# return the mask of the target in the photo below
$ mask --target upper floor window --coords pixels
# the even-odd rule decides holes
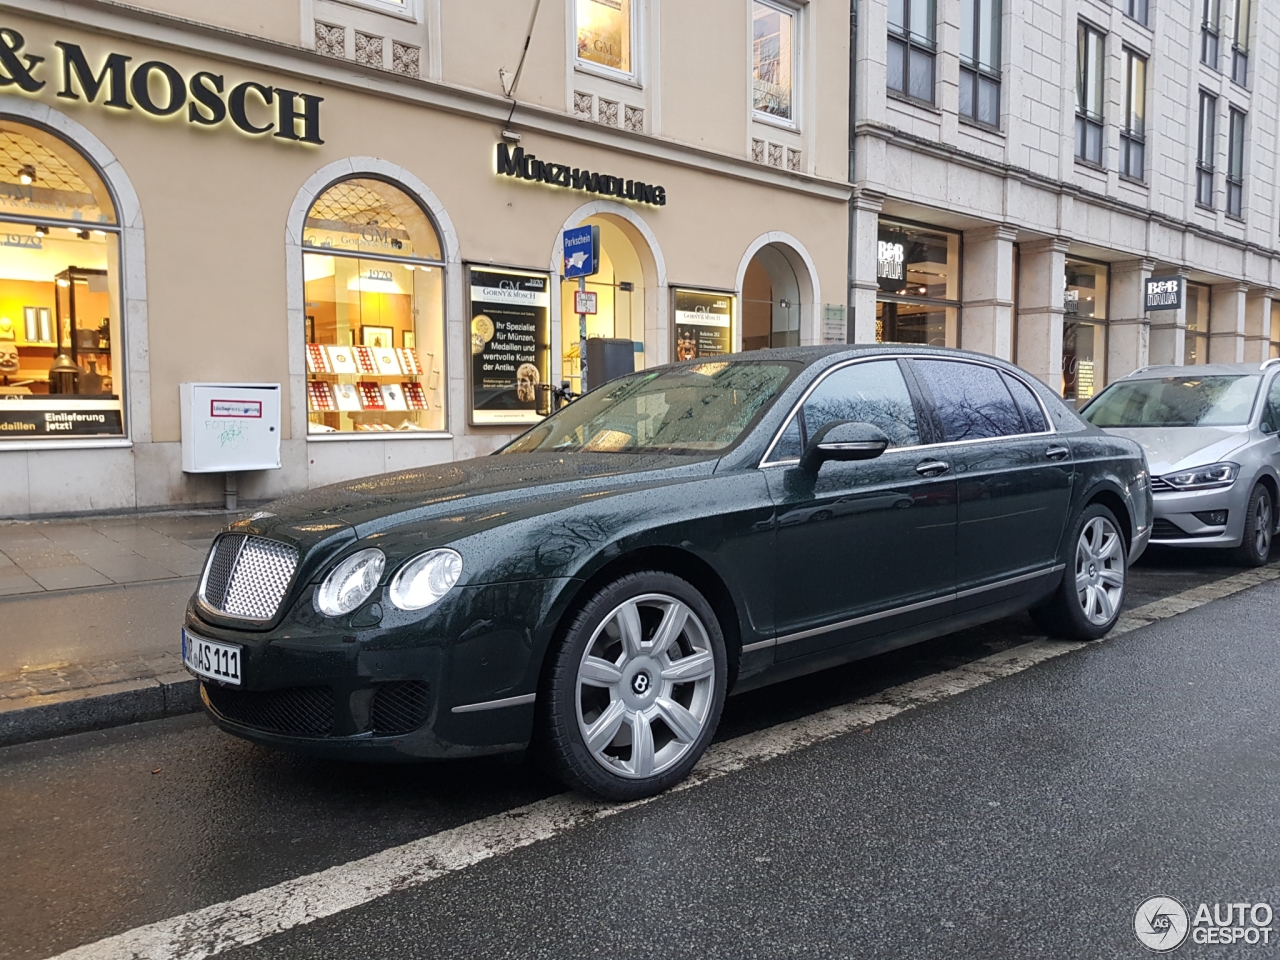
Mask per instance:
[[[1232,80],[1242,86],[1247,85],[1248,67],[1248,47],[1251,11],[1251,0],[1237,0],[1236,5],[1232,58]]]
[[[1144,25],[1147,25],[1149,21],[1149,9],[1148,0],[1123,0],[1124,11],[1127,16]]]
[[[1104,75],[1104,34],[1083,22],[1079,22],[1077,36],[1076,116],[1076,158],[1097,165],[1102,163]]]
[[[1246,113],[1232,107],[1230,111],[1229,128],[1229,144],[1228,165],[1226,174],[1227,194],[1227,213],[1236,217],[1241,217],[1243,208],[1244,158]]]
[[[934,100],[936,44],[936,0],[890,0],[888,17],[887,88],[907,97],[931,104]]]
[[[753,34],[752,57],[753,81],[753,110],[764,117],[791,122],[795,121],[793,100],[794,78],[794,56],[795,12],[787,8],[757,0],[753,4]]]
[[[961,0],[961,64],[959,98],[959,110],[962,115],[981,123],[997,127],[999,121],[1000,99],[1000,42],[1001,0]]]
[[[1135,179],[1143,179],[1145,156],[1145,86],[1146,58],[1126,47],[1124,51],[1124,119],[1121,138],[1120,174]]]
[[[1216,125],[1216,111],[1217,97],[1203,89],[1200,94],[1198,125],[1198,139],[1196,185],[1196,203],[1202,206],[1213,207],[1213,190]]]
[[[626,74],[633,74],[633,52],[632,48],[633,22],[632,0],[575,0],[577,59],[581,63],[602,67]]]
[[[1219,68],[1220,0],[1202,0],[1201,57],[1201,62],[1215,70]]]

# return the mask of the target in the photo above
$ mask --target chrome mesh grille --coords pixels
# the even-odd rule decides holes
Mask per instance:
[[[297,551],[291,546],[273,541],[241,534],[227,534],[215,542],[201,589],[201,599],[212,609],[232,617],[256,620],[269,620],[274,616],[294,574],[298,560]]]

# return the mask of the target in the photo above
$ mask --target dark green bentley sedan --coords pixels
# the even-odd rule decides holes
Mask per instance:
[[[200,679],[207,712],[222,729],[261,744],[345,759],[443,758],[523,749],[532,743],[565,783],[610,799],[638,798],[667,788],[689,773],[715,733],[726,695],[849,661],[1028,609],[1051,635],[1078,639],[1104,636],[1118,618],[1128,567],[1150,538],[1152,500],[1142,449],[1087,425],[1046,388],[1014,366],[980,355],[929,348],[817,347],[765,351],[668,365],[614,380],[563,408],[493,456],[338,484],[276,502],[218,536],[184,620],[183,660]]]

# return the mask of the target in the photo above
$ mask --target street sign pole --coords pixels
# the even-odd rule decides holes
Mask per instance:
[[[580,394],[585,394],[588,389],[587,348],[587,314],[578,312],[580,363]],[[585,277],[578,277],[578,291],[585,291],[586,283]]]
[[[579,293],[575,298],[575,312],[578,317],[580,364],[579,394],[585,393],[588,389],[587,338],[587,313],[582,309],[585,299],[586,277],[595,275],[599,268],[599,229],[596,225],[565,229],[562,235],[563,275],[565,279],[577,279]]]

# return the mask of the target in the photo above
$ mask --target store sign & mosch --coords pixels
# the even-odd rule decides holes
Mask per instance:
[[[174,67],[160,60],[151,60],[129,67],[133,58],[119,53],[109,53],[96,73],[80,45],[57,41],[56,69],[41,56],[21,52],[25,44],[24,36],[11,28],[0,28],[0,92],[13,88],[31,95],[44,89],[51,79],[59,85],[56,96],[69,100],[84,100],[120,110],[138,109],[155,117],[169,117],[185,109],[188,123],[214,127],[227,119],[243,133],[258,136],[270,134],[276,139],[321,145],[319,109],[321,97],[250,81],[240,82],[228,88],[223,75],[201,70],[186,78]]]
[[[501,175],[609,196],[660,206],[665,205],[667,201],[665,188],[635,180],[625,180],[618,177],[540,160],[533,154],[526,154],[521,146],[511,151],[506,143],[497,143],[496,172]]]

